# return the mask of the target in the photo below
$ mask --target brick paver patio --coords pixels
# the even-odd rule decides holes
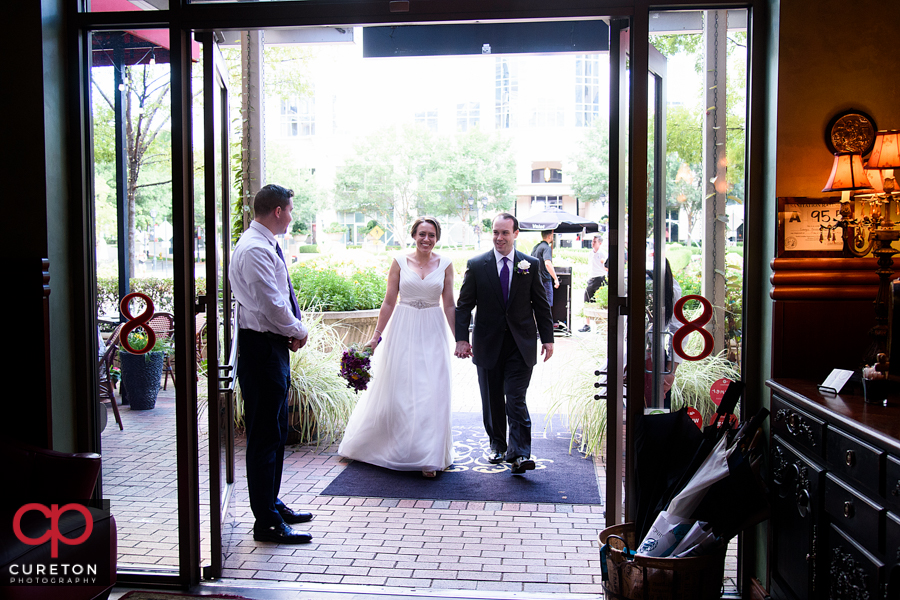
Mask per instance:
[[[318,495],[347,465],[332,448],[288,447],[281,497],[295,509],[312,510],[316,516],[307,528],[315,537],[311,544],[294,547],[255,542],[251,535],[253,520],[247,497],[243,463],[243,438],[237,444],[236,490],[224,531],[225,579],[232,581],[275,582],[324,586],[362,585],[385,592],[458,591],[497,597],[508,593],[598,597],[601,592],[597,534],[605,527],[604,506],[335,497]],[[119,527],[119,565],[143,568],[172,568],[177,566],[177,543],[174,395],[170,389],[161,393],[153,411],[134,411],[121,407],[125,431],[119,431],[112,419],[103,434],[103,485]],[[553,359],[536,367],[527,402],[533,415],[545,412],[550,400],[547,389],[566,375],[578,346],[577,338],[560,338]],[[469,361],[454,360],[453,412],[481,412],[475,370]],[[204,442],[201,448],[201,493],[206,503],[207,463]],[[600,494],[605,495],[604,467],[598,459],[595,463]],[[725,570],[734,579],[734,551]],[[202,553],[208,557],[208,539],[204,537]]]

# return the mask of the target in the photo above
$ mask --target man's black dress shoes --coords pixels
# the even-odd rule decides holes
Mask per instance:
[[[529,458],[523,457],[518,457],[512,461],[511,474],[523,474],[526,470],[535,470],[535,462]]]
[[[292,524],[304,523],[312,520],[313,516],[311,512],[305,512],[295,511],[284,505],[277,507],[278,511],[285,523]]]
[[[300,544],[309,543],[312,539],[311,534],[294,530],[288,525],[283,523],[278,525],[266,528],[260,528],[254,527],[253,539],[259,541],[287,544]]]
[[[490,464],[498,464],[504,462],[505,458],[505,453],[492,451],[488,458]]]

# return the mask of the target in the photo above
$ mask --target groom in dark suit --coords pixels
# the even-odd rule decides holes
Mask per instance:
[[[537,259],[515,250],[514,244],[519,232],[517,218],[511,214],[502,213],[493,220],[493,250],[469,260],[456,308],[455,330],[456,346],[455,355],[461,358],[472,357],[477,369],[485,428],[490,441],[490,463],[497,464],[506,461],[512,463],[512,474],[521,474],[536,467],[531,455],[531,423],[525,399],[533,368],[537,361],[536,340],[539,331],[545,362],[553,354],[553,327],[550,305],[542,283]],[[477,306],[473,342],[469,344],[469,328],[472,310]],[[509,439],[507,443],[507,416],[509,424]]]

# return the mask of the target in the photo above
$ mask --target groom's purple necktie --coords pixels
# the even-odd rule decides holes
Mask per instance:
[[[508,266],[509,260],[506,256],[501,259],[503,264],[500,273],[500,280],[502,293],[505,304],[508,303],[509,291],[509,268]]]
[[[292,312],[296,318],[301,319],[301,315],[298,302],[291,282],[289,272],[287,275],[287,281],[290,294]],[[286,271],[287,271],[286,261],[279,244],[276,241],[276,253],[285,265]]]

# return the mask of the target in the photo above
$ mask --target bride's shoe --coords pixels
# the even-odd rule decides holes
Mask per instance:
[[[436,476],[436,471],[431,471],[423,470],[422,473],[423,477],[430,478],[435,478]]]

